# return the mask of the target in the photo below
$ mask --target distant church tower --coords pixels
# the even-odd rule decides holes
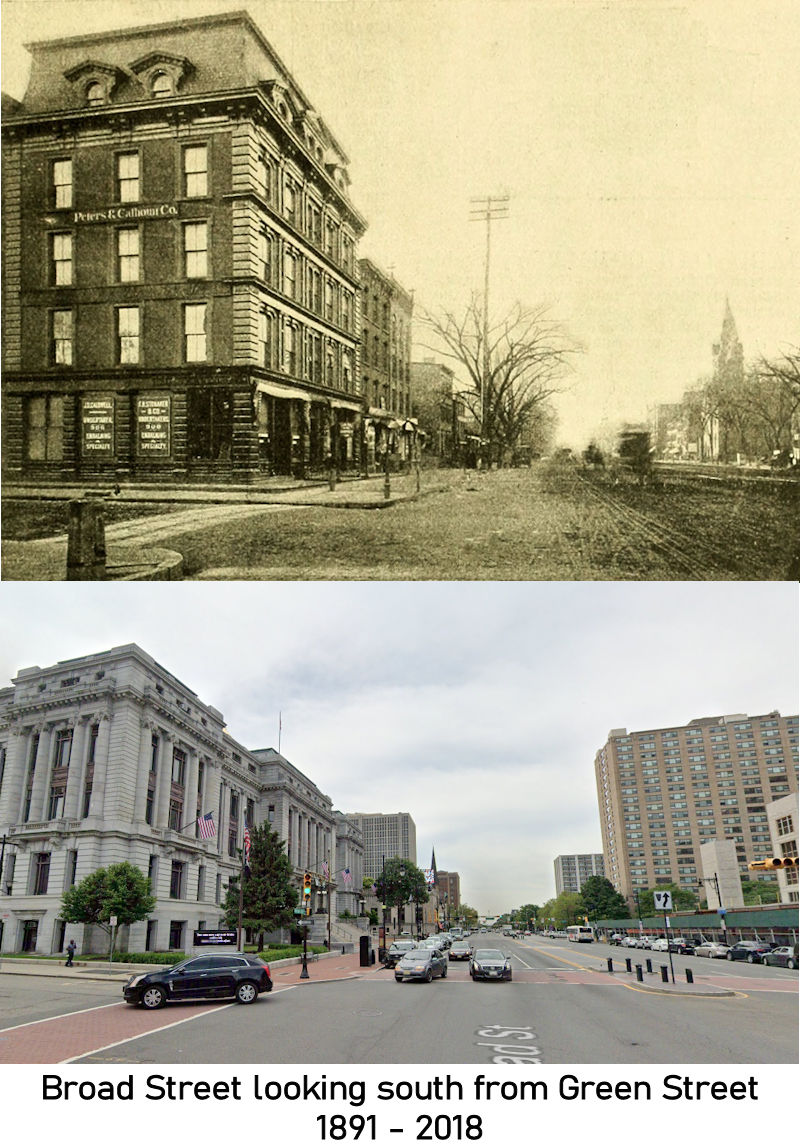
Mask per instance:
[[[725,310],[720,338],[712,347],[713,372],[712,381],[711,409],[705,423],[702,457],[716,461],[730,461],[737,451],[730,440],[731,428],[721,421],[717,409],[717,397],[726,390],[735,388],[744,381],[744,360],[742,344],[739,338],[729,300],[726,298]]]

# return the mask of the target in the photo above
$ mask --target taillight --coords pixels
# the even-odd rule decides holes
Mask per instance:
[[[269,967],[266,963],[262,962],[261,962],[264,969],[268,977],[269,975],[270,977],[270,971]]]

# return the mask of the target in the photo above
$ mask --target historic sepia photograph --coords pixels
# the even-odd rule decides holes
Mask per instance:
[[[797,579],[800,428],[800,239],[796,173],[800,12],[793,0],[439,0],[117,0],[2,0],[2,81],[2,576],[5,581],[207,580],[766,581]]]

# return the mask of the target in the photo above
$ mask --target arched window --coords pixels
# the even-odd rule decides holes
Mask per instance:
[[[89,106],[103,105],[106,101],[106,94],[104,86],[100,83],[96,81],[89,84],[86,90],[86,101]]]
[[[166,98],[173,95],[173,82],[171,77],[165,72],[157,72],[153,79],[151,89],[154,98]]]

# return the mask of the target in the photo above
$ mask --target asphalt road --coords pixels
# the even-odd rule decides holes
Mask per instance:
[[[675,958],[676,974],[691,966],[696,974],[734,992],[724,997],[665,996],[626,986],[603,971],[609,954],[621,965],[624,951],[597,944],[580,946],[536,937],[518,941],[503,938],[499,945],[513,957],[514,977],[511,983],[472,983],[463,964],[451,962],[447,979],[425,984],[395,982],[392,971],[373,971],[361,979],[281,988],[252,1005],[172,1006],[159,1015],[169,1026],[114,1042],[106,1034],[95,1049],[75,1062],[86,1064],[257,1064],[261,1063],[354,1064],[491,1064],[504,1057],[543,1064],[796,1063],[798,1056],[796,1013],[797,974],[778,969],[693,958]],[[82,984],[16,977],[11,1001],[4,981],[0,1001],[5,1026],[74,1012],[76,1022],[91,1024],[93,1007],[107,1028],[116,1011],[133,1012],[119,1002],[119,985]]]

